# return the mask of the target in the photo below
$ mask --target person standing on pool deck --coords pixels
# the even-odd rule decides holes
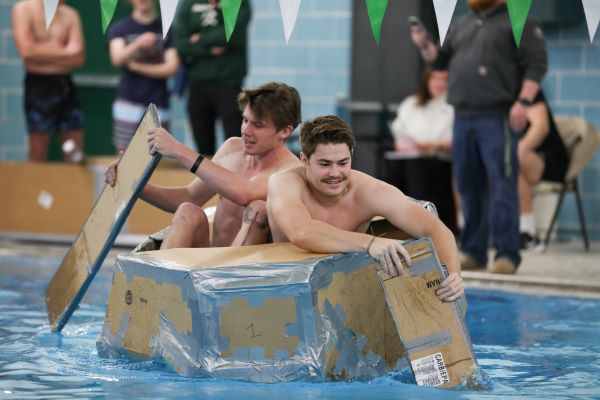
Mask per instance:
[[[434,69],[447,69],[449,73],[448,102],[455,108],[452,149],[453,168],[459,193],[464,223],[460,238],[462,269],[485,269],[487,264],[490,231],[496,252],[494,262],[489,269],[490,273],[514,274],[520,262],[519,205],[517,186],[519,167],[517,152],[519,137],[527,124],[527,111],[538,91],[540,83],[547,69],[547,57],[543,33],[537,22],[530,18],[526,19],[520,44],[516,45],[505,0],[467,0],[472,12],[457,20],[450,28],[443,47],[439,48],[433,43],[429,34],[417,24],[411,27],[412,39],[426,62],[434,63]]]
[[[395,226],[413,237],[431,237],[441,262],[447,266],[449,274],[436,292],[442,301],[455,301],[464,294],[457,248],[453,234],[439,219],[407,197],[397,188],[361,172],[351,169],[351,159],[356,141],[348,125],[336,116],[320,116],[303,123],[300,135],[302,165],[293,167],[272,175],[269,181],[267,207],[273,242],[290,242],[299,247],[313,252],[326,253],[365,251],[380,263],[388,275],[397,276],[403,272],[401,258],[410,266],[410,256],[399,241],[365,234],[372,217],[382,216]]]
[[[71,154],[81,154],[83,143],[83,114],[80,107],[76,89],[71,79],[70,71],[84,64],[84,44],[80,19],[76,11],[61,0],[50,25],[46,30],[43,0],[24,0],[16,3],[12,10],[12,26],[15,43],[23,61],[26,72],[24,84],[25,88],[25,111],[29,142],[29,153],[28,157],[30,161],[47,161],[51,133],[58,132],[61,143],[72,140],[78,149]],[[75,162],[69,153],[63,155],[65,161]]]

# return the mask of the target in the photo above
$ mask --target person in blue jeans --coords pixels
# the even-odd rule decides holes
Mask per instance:
[[[411,36],[426,62],[433,62],[435,68],[449,70],[448,102],[455,107],[455,120],[453,128],[452,159],[464,220],[464,226],[461,233],[461,265],[464,270],[486,268],[490,233],[496,253],[494,262],[488,270],[493,273],[514,274],[520,262],[519,203],[517,186],[519,171],[517,151],[519,137],[527,124],[527,111],[539,89],[539,85],[547,69],[547,56],[543,34],[537,22],[527,18],[519,47],[515,42],[505,0],[467,0],[473,12],[457,20],[450,28],[443,47],[438,48],[420,25],[411,26]]]

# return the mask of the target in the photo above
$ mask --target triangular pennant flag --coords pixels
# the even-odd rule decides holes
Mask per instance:
[[[436,15],[440,40],[440,45],[443,45],[452,17],[455,8],[458,0],[433,0],[434,7]]]
[[[282,19],[286,44],[288,43],[294,28],[298,14],[300,5],[302,0],[279,0],[279,2]]]
[[[165,38],[172,23],[178,3],[178,0],[160,0],[160,7],[162,27],[163,39]]]
[[[58,0],[44,0],[44,10],[46,29],[48,30],[54,16],[57,9],[58,4]]]
[[[590,38],[590,42],[592,42],[594,38],[598,25],[600,21],[600,0],[582,0],[583,5],[587,23]]]
[[[382,21],[388,4],[388,0],[365,0],[367,8],[369,18],[373,34],[377,43],[379,44],[381,35],[381,31]]]
[[[224,21],[226,34],[226,38],[227,42],[228,42],[234,30],[241,3],[242,0],[221,0],[221,4]]]
[[[508,9],[512,27],[513,33],[517,46],[519,48],[526,20],[531,6],[532,0],[507,0]]]
[[[111,21],[115,11],[117,4],[118,0],[100,0],[101,9],[102,25],[102,30],[104,34],[107,28]]]

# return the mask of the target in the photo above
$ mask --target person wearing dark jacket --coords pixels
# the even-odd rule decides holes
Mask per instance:
[[[186,69],[189,82],[189,93],[187,107],[195,141],[199,152],[206,155],[215,154],[215,121],[221,119],[226,139],[238,135],[242,121],[242,117],[237,104],[237,98],[247,72],[247,29],[251,14],[249,0],[242,0],[234,30],[228,42],[227,40],[220,0],[182,0],[177,14],[174,41],[181,60]]]
[[[538,91],[540,83],[547,69],[547,56],[543,34],[537,22],[530,18],[526,19],[520,47],[515,42],[505,0],[467,0],[473,12],[456,21],[451,27],[442,48],[436,48],[426,31],[418,26],[411,27],[411,35],[425,61],[434,63],[435,68],[449,70],[448,102],[455,108],[455,120],[453,130],[452,159],[465,223],[460,237],[463,269],[485,268],[487,261],[487,251],[490,229],[496,253],[490,273],[514,274],[521,260],[519,252],[519,202],[517,188],[519,169],[517,150],[519,138],[527,123],[527,111]]]

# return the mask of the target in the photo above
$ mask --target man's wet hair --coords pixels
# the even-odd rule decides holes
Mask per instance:
[[[299,93],[295,88],[283,83],[277,82],[269,82],[253,88],[242,89],[237,99],[240,110],[243,112],[247,105],[248,105],[257,119],[261,120],[267,118],[271,120],[278,131],[290,125],[294,129],[298,126],[301,120],[301,99]]]
[[[313,154],[318,144],[346,144],[352,155],[356,142],[353,133],[349,126],[339,117],[332,115],[320,116],[305,121],[302,125],[300,133],[300,138],[301,150],[308,159]]]

